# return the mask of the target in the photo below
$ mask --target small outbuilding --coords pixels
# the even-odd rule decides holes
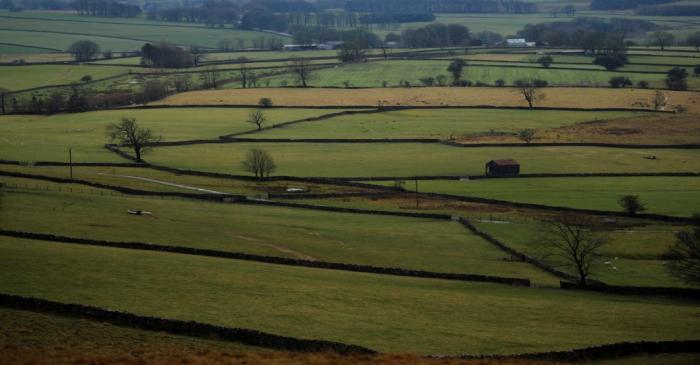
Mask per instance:
[[[515,176],[519,175],[520,171],[520,164],[516,161],[512,159],[504,159],[500,160],[492,160],[486,163],[485,168],[485,176]]]

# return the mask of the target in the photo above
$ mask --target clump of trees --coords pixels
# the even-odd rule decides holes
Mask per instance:
[[[141,49],[141,64],[146,66],[160,68],[183,68],[193,66],[195,62],[193,54],[189,51],[176,46],[163,43],[155,44],[146,43]]]
[[[687,90],[688,86],[687,81],[688,74],[685,68],[675,67],[668,71],[665,81],[667,87],[672,90]]]
[[[338,57],[341,62],[346,63],[354,63],[361,62],[366,60],[366,49],[362,48],[361,44],[354,42],[349,42],[343,44],[338,51]]]
[[[550,56],[541,56],[535,61],[538,63],[542,65],[543,67],[548,68],[549,68],[554,61],[552,57]]]
[[[460,86],[462,82],[462,77],[464,69],[467,65],[467,63],[465,60],[458,58],[454,58],[450,63],[447,70],[452,76],[452,85],[456,86]]]
[[[83,62],[91,60],[95,58],[95,56],[99,54],[100,50],[99,46],[95,42],[88,40],[82,40],[71,43],[67,49],[67,52],[71,54],[77,62]]]
[[[609,81],[610,86],[614,88],[624,88],[624,87],[633,85],[632,81],[627,77],[622,76],[618,76],[616,77],[612,77]]]
[[[613,49],[615,53],[621,53],[625,46],[624,37],[629,34],[654,31],[658,29],[658,25],[648,21],[643,20],[620,18],[603,19],[599,18],[579,17],[569,21],[550,22],[526,25],[522,30],[518,32],[518,36],[537,43],[552,46],[578,47],[589,53],[595,54],[608,52]]]
[[[128,147],[132,149],[138,162],[142,162],[142,155],[148,152],[151,148],[151,144],[161,141],[162,137],[156,134],[150,129],[139,126],[134,118],[123,117],[119,123],[111,123],[106,128],[106,133],[109,139],[110,143],[117,143],[118,145]]]
[[[247,152],[245,159],[241,165],[244,171],[252,173],[256,178],[260,179],[267,177],[276,170],[276,165],[272,157],[267,151],[257,148],[253,148]]]
[[[382,46],[382,41],[375,33],[367,29],[360,29],[342,30],[319,26],[306,26],[298,25],[290,27],[290,32],[294,39],[294,43],[302,45],[310,45],[314,43],[322,43],[330,41],[338,41],[354,45],[362,49],[375,48]]]
[[[404,30],[401,34],[401,38],[403,46],[411,48],[440,47],[451,47],[464,45],[468,45],[470,40],[470,33],[467,27],[457,24],[449,24],[433,23],[420,28]]]
[[[624,65],[628,63],[628,60],[626,55],[619,53],[612,54],[603,54],[596,56],[594,60],[593,59],[593,64],[599,65],[603,67],[608,71],[612,71],[624,66]]]
[[[535,13],[538,9],[537,5],[531,2],[518,0],[453,0],[449,1],[435,0],[415,0],[408,2],[404,0],[350,0],[345,3],[346,11],[368,13],[421,13],[425,12],[429,9],[434,12],[439,13]]]
[[[134,5],[121,2],[104,0],[75,0],[70,3],[72,8],[81,15],[99,16],[108,17],[134,17],[140,14],[142,10],[138,5]]]

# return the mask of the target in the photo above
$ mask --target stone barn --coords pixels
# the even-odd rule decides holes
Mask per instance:
[[[485,176],[515,176],[519,175],[520,171],[520,165],[517,161],[510,159],[505,159],[501,160],[492,160],[486,163],[485,168]]]

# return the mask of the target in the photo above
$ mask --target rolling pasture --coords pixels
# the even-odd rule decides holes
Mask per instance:
[[[192,139],[215,139],[221,135],[252,130],[255,126],[245,121],[252,109],[238,108],[210,108],[206,109],[188,108],[176,108],[172,109],[146,109],[97,111],[77,114],[59,114],[50,116],[9,115],[0,117],[0,127],[1,133],[0,159],[31,161],[44,160],[67,161],[67,148],[73,148],[73,157],[75,162],[120,162],[120,158],[106,151],[102,146],[108,142],[105,129],[108,124],[117,122],[124,117],[136,118],[138,122],[152,129],[162,136],[165,141]],[[290,110],[275,109],[268,111],[267,115],[270,121],[289,121],[328,113],[328,111],[296,109]]]
[[[675,234],[686,227],[650,224],[623,228],[612,228],[604,234],[608,242],[601,250],[601,259],[596,262],[593,267],[593,278],[614,285],[649,286],[684,287],[688,285],[665,272],[665,262],[663,256],[666,251],[675,241]],[[542,231],[544,223],[533,220],[525,220],[498,222],[485,221],[475,222],[479,228],[502,240],[506,241],[515,248],[530,255],[537,257],[542,257],[551,264],[566,268],[565,263],[555,256],[549,255],[553,253],[542,242],[543,236]]]
[[[698,289],[666,272],[667,252],[678,232],[691,230],[689,217],[700,207],[700,178],[687,176],[561,177],[457,180],[459,176],[482,176],[487,160],[516,158],[523,174],[652,173],[700,173],[700,149],[663,144],[698,144],[698,93],[664,91],[668,105],[658,113],[652,110],[656,89],[605,89],[611,76],[625,76],[660,87],[670,65],[692,66],[696,59],[674,49],[665,54],[639,49],[627,67],[615,72],[601,71],[585,56],[557,56],[550,70],[533,63],[534,49],[519,54],[469,52],[465,79],[491,84],[530,77],[546,79],[552,85],[531,111],[515,87],[417,87],[425,77],[446,76],[449,59],[373,61],[314,70],[310,88],[276,87],[295,82],[289,74],[266,77],[255,88],[239,89],[239,57],[246,57],[257,74],[283,70],[290,56],[333,57],[336,51],[294,52],[226,52],[209,54],[199,68],[149,74],[136,57],[95,61],[99,64],[0,67],[0,86],[11,90],[78,82],[85,74],[99,80],[82,86],[82,91],[139,90],[147,80],[157,79],[171,85],[175,74],[188,74],[197,88],[210,61],[224,89],[178,93],[143,107],[48,115],[0,115],[0,161],[0,171],[77,179],[60,183],[37,177],[0,177],[0,229],[109,241],[135,242],[311,261],[530,279],[532,287],[492,283],[432,279],[279,264],[169,252],[60,243],[0,236],[0,292],[125,311],[135,314],[245,328],[298,338],[336,341],[399,355],[404,363],[456,364],[457,360],[423,358],[419,355],[507,354],[561,350],[626,341],[700,339],[698,305],[694,300],[652,295],[621,295],[559,289],[560,277],[520,259],[502,244],[573,274],[543,243],[543,222],[560,215],[559,207],[608,211],[580,213],[599,222],[610,243],[602,248],[592,278],[609,284]],[[294,355],[231,343],[219,348],[216,339],[192,339],[4,308],[0,310],[0,364],[4,349],[23,341],[46,347],[47,353],[62,359],[64,345],[84,352],[86,362],[95,352],[167,359],[175,354],[196,352],[195,364],[222,351],[255,364],[259,357],[278,363],[349,363],[354,358],[331,355]],[[62,12],[0,13],[0,42],[59,49],[76,39],[92,39],[115,51],[137,49],[146,41],[215,47],[221,39],[245,45],[272,34],[147,20],[86,17]],[[107,124],[131,117],[167,142],[190,141],[186,146],[153,145],[140,166],[104,148]],[[486,29],[512,34],[527,23],[567,19],[548,15],[438,15],[439,21],[468,23],[473,32]],[[270,179],[254,180],[241,164],[254,147],[268,152],[277,166]],[[622,210],[616,201],[624,194],[637,194],[651,213],[667,217],[609,215]],[[537,130],[536,142],[648,144],[657,146],[530,146],[516,137],[523,128]],[[267,119],[261,132],[246,120],[262,98],[271,98],[274,107],[262,109]],[[698,356],[669,354],[628,359],[641,365],[654,360],[691,364]],[[121,163],[84,166],[32,166],[35,161],[67,162],[70,147],[74,163]],[[95,183],[147,191],[142,197],[88,186]],[[457,221],[462,217],[503,243],[497,244]],[[357,360],[362,363],[397,363],[389,354]],[[360,112],[284,125],[278,124],[350,110]],[[386,213],[442,213],[444,219],[390,215]],[[431,139],[427,141],[366,142],[352,139]],[[501,202],[471,202],[456,196],[495,199]],[[41,97],[62,88],[46,87],[35,93]],[[133,73],[117,79],[98,81],[133,69]],[[458,143],[492,143],[487,147],[462,146]],[[24,49],[5,44],[14,57]],[[33,60],[51,60],[45,49]],[[419,193],[441,193],[455,196],[437,197]],[[523,207],[513,203],[534,203],[541,207]],[[412,180],[418,175],[441,180]],[[399,184],[405,191],[384,189]],[[240,133],[223,142],[218,137]],[[244,197],[223,199],[226,193]],[[395,87],[406,80],[412,87]],[[324,58],[313,63],[338,62]],[[338,208],[356,208],[353,214]],[[617,365],[615,360],[595,364]]]
[[[142,198],[134,198],[66,193],[66,186],[63,192],[44,192],[18,189],[2,199],[7,211],[21,212],[9,220],[8,215],[1,218],[5,229],[51,233],[67,236],[116,241],[134,241],[310,260],[388,267],[399,267],[418,270],[527,278],[543,284],[554,285],[558,283],[555,277],[525,263],[507,261],[507,255],[494,246],[472,234],[458,223],[426,219],[323,212],[285,208]],[[136,208],[153,213],[147,218],[124,214],[127,210]],[[60,222],[40,212],[52,212],[54,207],[61,207]],[[436,242],[428,247],[423,243],[430,240]],[[17,184],[28,183],[25,179],[18,179]],[[393,227],[390,232],[384,227]]]
[[[506,353],[558,349],[608,342],[648,339],[695,338],[698,326],[695,307],[666,299],[618,296],[544,289],[521,288],[490,284],[465,283],[288,267],[182,255],[79,246],[64,246],[42,242],[0,238],[2,291],[13,294],[30,295],[64,302],[85,303],[143,314],[232,326],[250,327],[270,332],[306,338],[321,338],[363,345],[382,351],[442,354],[477,353]],[[16,276],[19,269],[25,274]]]
[[[36,66],[0,66],[0,87],[12,91],[43,86],[62,84],[81,83],[81,78],[88,75],[95,79],[99,79],[128,73],[130,70],[119,67],[80,65],[38,65]]]
[[[231,143],[156,148],[146,159],[151,163],[186,169],[197,169],[205,171],[239,174],[245,173],[239,165],[250,148],[263,148],[272,155],[279,167],[276,173],[280,175],[346,177],[406,177],[432,175],[450,175],[457,176],[480,175],[484,174],[484,164],[493,159],[518,158],[523,173],[650,172],[700,171],[700,150],[667,149],[661,150],[585,147],[513,147],[495,148],[491,147],[463,148],[432,144],[406,143],[354,143],[350,144],[314,143]],[[653,155],[657,156],[656,160],[644,158]]]
[[[420,191],[445,194],[467,196],[509,201],[585,209],[622,211],[617,202],[618,197],[628,194],[639,195],[641,201],[647,204],[649,213],[654,213],[675,216],[692,216],[700,206],[700,178],[696,177],[604,177],[596,178],[539,178],[517,179],[491,179],[466,181],[448,180],[421,181]],[[394,181],[384,183],[391,186]]]
[[[92,39],[99,44],[102,49],[110,49],[114,51],[130,51],[138,49],[146,42],[168,42],[179,45],[216,48],[220,40],[243,41],[246,47],[252,46],[252,40],[260,37],[280,39],[286,38],[274,34],[252,31],[215,28],[209,28],[204,25],[162,22],[143,19],[106,18],[78,16],[73,13],[33,12],[12,13],[4,11],[0,13],[3,28],[0,32],[0,41],[5,40],[29,46],[56,48],[63,51],[72,42],[83,39]]]
[[[310,84],[317,87],[342,87],[347,80],[353,87],[382,87],[383,83],[387,82],[389,86],[397,86],[403,80],[407,81],[412,85],[421,85],[420,79],[442,75],[450,78],[447,69],[449,61],[381,61],[347,65],[337,69],[326,69],[315,72]],[[665,77],[665,70],[657,73],[641,74],[634,73],[614,72],[582,68],[577,70],[564,70],[554,67],[547,69],[536,66],[517,67],[509,64],[505,67],[478,65],[471,65],[466,68],[464,79],[474,83],[482,82],[493,86],[499,78],[511,86],[517,79],[530,78],[547,80],[550,85],[565,86],[607,86],[610,77],[623,76],[630,78],[635,84],[639,81],[645,80],[655,87],[662,87],[662,82]],[[275,76],[270,78],[273,85],[278,85],[282,82],[294,84],[294,77]]]
[[[548,129],[572,125],[578,123],[641,116],[646,114],[631,112],[540,111],[514,110],[463,109],[412,109],[371,114],[349,115],[336,117],[320,121],[295,124],[267,130],[249,136],[257,138],[338,138],[342,139],[365,138],[431,138],[444,139],[468,136],[504,133],[516,133],[522,129]]]

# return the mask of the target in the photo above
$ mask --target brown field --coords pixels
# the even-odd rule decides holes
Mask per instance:
[[[212,90],[188,92],[171,96],[151,105],[256,105],[262,96],[271,98],[276,106],[373,106],[381,104],[388,106],[476,106],[480,105],[499,106],[528,106],[522,96],[513,88],[482,87],[464,88],[438,87],[419,88],[371,88],[365,89],[287,88],[269,89],[265,88]],[[655,91],[642,89],[574,88],[543,88],[545,99],[535,105],[545,107],[603,108],[623,108],[646,109],[650,108]],[[681,105],[690,112],[700,112],[700,93],[692,92],[666,92],[668,103],[667,109],[674,109]]]
[[[585,122],[553,129],[537,131],[537,134],[533,142],[538,143],[577,142],[600,143],[651,144],[700,144],[700,115],[688,113],[680,113],[676,114],[665,114]],[[462,138],[459,142],[464,143],[518,143],[522,141],[514,134],[482,135]]]

